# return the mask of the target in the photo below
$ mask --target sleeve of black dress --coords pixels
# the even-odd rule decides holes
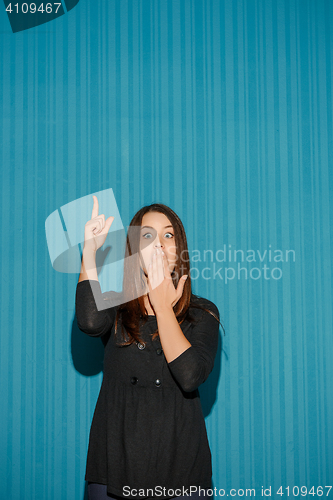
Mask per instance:
[[[205,311],[199,311],[202,312],[199,322],[191,329],[187,338],[192,345],[180,355],[168,364],[172,374],[183,390],[187,392],[191,392],[198,388],[208,377],[213,368],[218,345],[219,327],[218,321],[209,313]],[[213,312],[220,319],[218,308],[211,301],[207,308]]]
[[[78,282],[76,290],[75,308],[78,327],[83,332],[91,336],[100,337],[107,333],[111,328],[115,320],[116,312],[116,307],[110,307],[110,302],[108,299],[108,294],[102,294],[101,287],[99,281],[93,280],[86,280]]]

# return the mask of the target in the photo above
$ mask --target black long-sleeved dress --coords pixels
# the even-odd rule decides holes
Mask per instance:
[[[78,327],[90,336],[101,337],[105,346],[103,379],[91,426],[85,480],[107,485],[108,493],[131,498],[130,491],[135,489],[140,498],[156,496],[166,498],[173,496],[167,491],[192,487],[211,488],[211,455],[197,386],[205,381],[212,369],[217,349],[219,323],[210,313],[190,306],[190,313],[197,321],[193,324],[186,320],[179,326],[192,346],[170,363],[166,361],[159,338],[152,340],[152,334],[157,328],[156,316],[149,316],[145,324],[139,325],[143,343],[120,347],[118,343],[122,341],[120,321],[115,335],[115,320],[117,306],[102,310],[96,309],[96,300],[107,300],[107,294],[102,294],[99,281],[87,280],[78,283],[76,291],[76,314]],[[220,316],[217,307],[209,300],[192,295],[193,300]],[[152,488],[157,495],[151,493]]]

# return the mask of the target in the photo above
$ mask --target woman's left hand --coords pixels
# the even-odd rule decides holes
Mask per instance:
[[[148,267],[148,276],[149,298],[156,315],[157,314],[167,308],[171,310],[181,297],[187,276],[188,275],[183,275],[180,279],[176,290],[175,289],[168,265],[168,261],[166,256],[161,249],[155,249],[152,259]]]

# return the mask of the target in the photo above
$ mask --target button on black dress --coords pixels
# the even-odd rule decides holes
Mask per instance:
[[[197,386],[205,381],[212,369],[217,349],[219,324],[213,315],[191,306],[190,313],[197,321],[193,324],[186,320],[179,326],[192,346],[171,362],[167,364],[159,338],[152,340],[152,334],[157,328],[156,316],[149,316],[147,322],[140,326],[141,342],[122,347],[116,344],[123,340],[120,334],[121,326],[119,320],[116,335],[114,323],[117,307],[97,311],[94,297],[107,298],[108,294],[102,294],[99,282],[86,280],[78,283],[76,291],[76,315],[79,328],[90,336],[101,337],[105,346],[103,379],[91,426],[85,480],[105,484],[109,494],[128,497],[128,488],[145,491],[157,488],[176,489],[194,487],[211,488],[211,455]],[[218,308],[209,300],[192,296],[199,303],[219,316]],[[160,499],[169,496],[161,494]]]

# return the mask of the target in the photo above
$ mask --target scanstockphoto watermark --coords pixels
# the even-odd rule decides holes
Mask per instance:
[[[159,497],[163,498],[186,497],[188,496],[189,498],[193,495],[201,497],[208,497],[242,496],[256,496],[256,493],[255,489],[233,489],[227,490],[215,487],[207,489],[196,486],[184,487],[172,489],[160,486],[156,486],[153,488],[142,489],[136,488],[132,488],[129,486],[123,486],[123,497],[139,498],[152,497],[158,498]]]
[[[181,261],[191,261],[190,274],[191,280],[195,280],[200,278],[206,280],[212,280],[221,279],[226,285],[229,281],[236,280],[249,279],[256,280],[260,279],[271,280],[278,280],[282,278],[283,274],[282,268],[277,265],[287,265],[295,261],[296,257],[295,250],[291,249],[285,250],[277,249],[273,249],[271,244],[265,251],[250,249],[233,249],[231,245],[224,245],[224,247],[215,251],[209,249],[201,250],[194,250],[190,253],[180,256]],[[181,276],[184,270],[181,266],[180,272]],[[225,265],[221,266],[224,261]]]

